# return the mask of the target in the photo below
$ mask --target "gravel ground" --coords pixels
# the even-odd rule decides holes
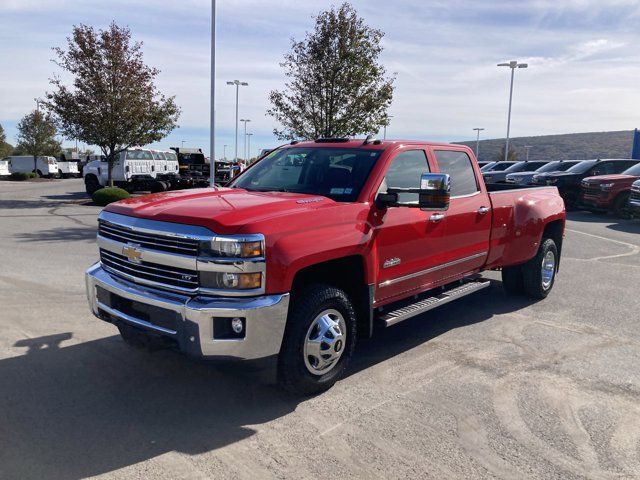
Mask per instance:
[[[128,349],[111,326],[94,318],[88,311],[82,273],[96,258],[95,233],[98,208],[86,205],[81,180],[61,180],[43,183],[0,183],[0,479],[73,479],[94,476],[113,478],[296,478],[401,478],[627,478],[640,476],[640,296],[640,222],[582,213],[570,214],[561,269],[554,291],[545,301],[537,302],[504,295],[498,276],[491,272],[493,287],[378,333],[374,339],[360,344],[348,376],[325,394],[301,401],[283,395],[274,383],[274,361],[198,364],[169,351],[146,352]]]

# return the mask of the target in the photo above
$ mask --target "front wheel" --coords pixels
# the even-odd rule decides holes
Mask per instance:
[[[615,200],[612,210],[615,216],[622,217],[627,213],[630,193],[626,192],[628,193],[623,193],[619,195]]]
[[[85,185],[86,193],[91,196],[94,193],[102,187],[99,182],[97,178],[93,175],[87,175],[85,178]]]
[[[314,284],[295,295],[291,308],[282,346],[278,359],[278,380],[284,389],[294,394],[311,395],[327,390],[342,376],[353,354],[356,341],[356,313],[351,301],[344,291],[332,286],[320,284]]]

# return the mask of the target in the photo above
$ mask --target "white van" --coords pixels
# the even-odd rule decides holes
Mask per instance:
[[[7,158],[9,162],[9,168],[12,173],[22,172],[27,173],[33,172],[37,173],[39,177],[46,177],[50,178],[58,176],[58,167],[56,159],[51,156],[42,156],[36,157],[36,161],[34,163],[34,156],[11,156]]]
[[[140,148],[132,148],[120,153],[114,163],[112,173],[113,184],[129,191],[144,190],[151,190],[153,185],[156,181],[156,165],[151,150]],[[91,195],[97,190],[108,184],[108,164],[106,160],[102,159],[92,161],[86,164],[83,169],[83,175],[87,193]]]
[[[58,173],[61,178],[78,178],[80,175],[78,167],[78,161],[58,161]]]
[[[7,176],[9,176],[11,172],[10,173],[9,166],[9,161],[6,159],[2,159],[4,160],[0,160],[0,177]]]

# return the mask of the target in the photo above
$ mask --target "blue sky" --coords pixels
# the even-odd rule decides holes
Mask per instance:
[[[631,129],[640,124],[640,0],[433,1],[405,0],[388,1],[372,0],[351,2],[370,25],[385,31],[383,62],[397,78],[388,137],[454,141],[474,138],[473,127],[485,127],[484,138],[503,137],[506,129],[509,71],[495,64],[514,59],[529,63],[530,68],[516,72],[511,136]],[[166,95],[174,95],[182,109],[179,128],[157,146],[201,146],[208,152],[210,5],[209,0],[184,0],[177,2],[138,0],[91,1],[87,0],[0,0],[0,120],[11,143],[15,141],[15,123],[35,105],[34,99],[48,90],[48,78],[59,71],[51,61],[53,46],[63,46],[73,24],[84,23],[101,28],[113,21],[130,27],[136,40],[143,41],[146,62],[159,68],[158,86]],[[251,84],[240,91],[240,118],[251,118],[252,150],[278,145],[271,132],[276,124],[266,115],[268,91],[283,86],[283,73],[279,65],[292,37],[299,39],[313,26],[313,15],[337,2],[272,0],[218,0],[216,118],[216,157],[222,156],[225,143],[227,156],[233,155],[235,90],[224,82],[238,78]]]

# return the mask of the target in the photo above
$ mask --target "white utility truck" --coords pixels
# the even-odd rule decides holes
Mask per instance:
[[[143,148],[131,148],[120,153],[115,160],[112,171],[112,178],[115,185],[131,192],[136,191],[161,191],[170,188],[170,182],[164,183],[166,178],[172,179],[168,173],[172,172],[179,172],[178,162],[174,154],[173,159],[166,159],[167,152],[162,152],[163,156],[157,155],[158,159],[154,156],[152,150]],[[104,159],[89,161],[83,168],[83,174],[86,190],[89,195],[108,184],[108,162]],[[178,180],[178,175],[173,176]]]
[[[20,172],[25,173],[35,173],[40,177],[45,177],[52,178],[58,176],[59,172],[56,158],[52,156],[38,156],[34,161],[34,156],[10,156],[5,160],[8,160],[11,173],[16,173]]]

